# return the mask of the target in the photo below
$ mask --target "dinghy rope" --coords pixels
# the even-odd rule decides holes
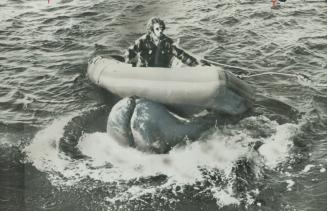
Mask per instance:
[[[214,65],[241,71],[244,74],[237,74],[233,73],[239,78],[242,79],[255,77],[259,76],[270,75],[278,75],[283,76],[292,77],[296,78],[298,82],[302,85],[310,87],[327,87],[327,84],[317,83],[313,81],[310,77],[304,74],[300,73],[293,74],[289,73],[268,72],[267,72],[255,74],[251,74],[252,71],[253,73],[253,70],[225,64],[220,63],[205,59],[201,59],[199,60],[208,64]]]

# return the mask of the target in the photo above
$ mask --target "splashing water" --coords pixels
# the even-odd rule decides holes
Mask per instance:
[[[79,184],[82,180],[89,179],[106,183],[125,182],[164,175],[167,177],[166,181],[156,186],[132,185],[126,190],[112,197],[106,197],[106,201],[112,203],[118,200],[129,200],[140,197],[146,194],[153,194],[159,190],[199,184],[210,183],[206,188],[216,200],[219,207],[228,204],[239,204],[240,200],[237,196],[233,187],[236,180],[235,169],[239,160],[245,159],[254,163],[252,167],[255,175],[260,177],[260,172],[263,167],[274,168],[280,163],[286,161],[292,137],[296,133],[298,125],[288,124],[280,125],[262,116],[246,118],[237,125],[228,125],[221,128],[215,128],[211,134],[200,140],[172,150],[167,154],[150,154],[139,151],[133,148],[128,148],[121,146],[107,134],[98,132],[82,135],[77,146],[89,159],[75,160],[64,155],[58,148],[58,142],[64,132],[64,127],[72,117],[70,116],[55,121],[48,127],[37,133],[31,144],[24,149],[31,163],[41,171],[49,173],[49,178],[53,185],[63,188]],[[269,136],[265,138],[253,134],[254,131],[249,128],[242,128],[242,124],[254,125],[253,129],[259,127]],[[251,144],[258,141],[264,142],[258,151],[252,149]],[[218,172],[221,182],[214,181],[211,176]]]

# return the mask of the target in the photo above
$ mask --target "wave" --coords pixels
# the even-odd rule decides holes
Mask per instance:
[[[203,198],[208,194],[212,196],[220,207],[231,204],[253,203],[255,196],[260,193],[255,193],[255,181],[263,177],[265,168],[273,169],[282,163],[287,161],[292,144],[292,139],[297,133],[299,125],[288,123],[279,125],[278,123],[263,116],[245,118],[235,125],[225,125],[221,127],[214,128],[199,140],[182,147],[176,147],[167,154],[148,154],[135,149],[121,146],[104,132],[84,132],[76,136],[75,147],[84,157],[67,156],[60,148],[60,143],[67,132],[71,132],[71,130],[66,131],[68,126],[73,124],[68,122],[74,122],[74,127],[78,127],[78,122],[70,121],[78,116],[71,116],[56,120],[49,126],[37,133],[32,142],[24,151],[28,155],[28,159],[39,171],[48,172],[51,183],[62,188],[85,184],[85,180],[98,181],[103,184],[114,185],[117,192],[114,196],[107,196],[107,202],[113,204],[118,202],[132,200],[137,198],[141,200],[149,195],[166,192],[167,200],[172,200],[167,195],[175,193],[180,196],[187,187],[204,190],[197,193]],[[129,184],[127,190],[124,184]],[[72,132],[71,136],[77,135]]]

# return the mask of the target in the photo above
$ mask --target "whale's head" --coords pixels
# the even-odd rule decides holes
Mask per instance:
[[[121,100],[116,104],[112,108],[108,118],[107,127],[107,133],[117,141],[121,144],[125,146],[134,146],[134,142],[130,126],[130,122],[136,105],[135,98],[131,97],[126,97]]]

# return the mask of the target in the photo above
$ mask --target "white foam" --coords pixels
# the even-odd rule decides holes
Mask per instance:
[[[24,151],[28,157],[28,161],[31,161],[35,167],[41,171],[46,172],[65,172],[65,175],[73,177],[77,174],[74,168],[69,168],[72,162],[70,158],[66,156],[59,152],[58,146],[58,142],[62,136],[64,132],[64,127],[68,122],[74,115],[66,116],[54,121],[47,127],[36,134],[31,144],[24,149]],[[56,183],[56,175],[50,174],[51,177],[54,178],[54,183]]]
[[[120,179],[129,180],[144,177],[154,176],[158,174],[163,174],[168,176],[173,183],[188,184],[193,183],[197,180],[202,180],[202,174],[198,167],[203,167],[219,169],[226,172],[230,172],[233,165],[230,165],[246,154],[246,148],[239,145],[226,144],[227,140],[218,141],[213,139],[202,142],[194,142],[183,148],[177,148],[173,150],[168,154],[150,154],[141,152],[133,148],[125,147],[121,146],[111,139],[107,134],[101,133],[95,133],[93,134],[88,134],[79,142],[79,148],[84,154],[93,158],[93,162],[99,165],[103,162],[107,161],[113,164],[115,171],[110,173],[109,177],[100,179],[106,181],[114,181]]]
[[[254,162],[256,166],[253,167],[255,174],[260,175],[260,169],[264,164],[271,168],[287,158],[291,138],[297,127],[291,124],[279,125],[266,119],[265,127],[270,126],[269,131],[275,131],[266,139],[252,137],[251,132],[244,129],[240,130],[237,126],[230,126],[222,128],[218,128],[203,140],[187,144],[183,147],[175,148],[167,154],[153,154],[145,153],[129,147],[122,146],[105,133],[98,132],[90,134],[85,134],[80,138],[78,146],[82,153],[92,158],[85,160],[74,160],[67,157],[58,150],[58,143],[64,132],[64,127],[72,117],[67,117],[56,121],[48,127],[40,131],[35,137],[30,146],[25,149],[30,161],[41,171],[48,172],[50,181],[55,185],[62,186],[68,186],[73,185],[86,178],[104,182],[128,181],[140,178],[147,178],[152,176],[167,175],[167,182],[161,185],[156,186],[157,189],[170,188],[178,186],[191,185],[208,180],[200,169],[205,169],[210,175],[218,171],[222,178],[229,182],[224,187],[213,182],[209,189],[216,199],[219,206],[241,203],[232,190],[234,179],[232,170],[238,160],[245,158]],[[125,192],[119,193],[112,198],[107,198],[106,201],[111,202],[118,200],[127,200],[132,197],[138,197],[144,194],[155,194],[156,190],[152,187],[141,187],[133,185]],[[252,150],[249,144],[258,141],[264,141],[263,145],[259,148],[260,154]],[[251,117],[249,121],[256,122],[258,117]]]
[[[291,139],[297,131],[297,126],[293,124],[286,124],[282,125],[277,125],[276,128],[276,134],[266,139],[264,144],[259,148],[259,152],[265,159],[265,163],[267,167],[274,168],[280,163],[284,161],[288,157],[290,148],[293,144],[291,140]]]
[[[315,167],[315,165],[309,164],[310,165],[306,165],[304,169],[303,168],[302,172],[306,173],[310,171],[311,169],[311,168]]]
[[[289,191],[293,190],[291,189],[294,185],[296,183],[292,180],[286,180],[287,186],[287,190]]]
[[[239,205],[240,203],[238,199],[232,196],[233,194],[233,193],[230,189],[224,190],[220,190],[216,188],[214,188],[210,191],[212,191],[213,195],[217,200],[217,205],[220,207],[225,206],[223,205],[230,204]]]

